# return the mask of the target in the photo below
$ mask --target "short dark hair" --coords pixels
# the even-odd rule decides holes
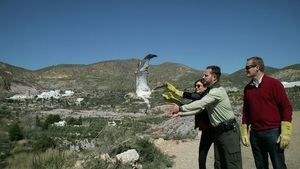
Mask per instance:
[[[257,56],[253,56],[249,58],[248,57],[247,61],[252,60],[255,65],[258,66],[259,66],[259,70],[263,72],[264,72],[264,62],[262,58]]]
[[[220,67],[215,65],[210,65],[212,66],[207,66],[206,69],[210,69],[213,71],[211,73],[216,75],[218,80],[220,79],[221,73],[221,68]]]

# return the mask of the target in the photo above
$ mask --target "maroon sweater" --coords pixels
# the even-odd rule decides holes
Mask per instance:
[[[255,131],[260,131],[269,129],[278,128],[281,126],[281,121],[287,121],[291,122],[292,118],[292,107],[289,101],[284,88],[280,81],[277,80],[268,76],[264,75],[261,82],[257,88],[253,85],[252,80],[244,89],[244,101],[242,123],[245,124],[251,124],[251,128]]]

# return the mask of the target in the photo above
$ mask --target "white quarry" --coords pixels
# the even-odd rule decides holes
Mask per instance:
[[[290,88],[298,86],[300,86],[300,81],[288,82],[282,81],[284,82],[280,82],[283,84],[284,88]]]

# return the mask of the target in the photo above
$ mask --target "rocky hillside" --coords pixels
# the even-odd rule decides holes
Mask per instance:
[[[60,65],[46,68],[34,72],[36,76],[37,82],[43,86],[49,89],[73,89],[96,90],[100,90],[127,89],[134,85],[134,73],[136,66],[138,63],[138,59],[129,59],[131,60],[109,61],[101,62],[93,64],[87,65]]]
[[[127,60],[115,60],[107,61],[86,65],[81,64],[75,65],[58,65],[49,67],[34,71],[27,70],[19,67],[0,62],[0,87],[2,91],[11,89],[11,91],[18,93],[23,93],[27,90],[31,90],[33,92],[38,90],[61,89],[69,89],[74,90],[78,89],[91,91],[96,90],[106,90],[110,91],[114,90],[123,91],[133,91],[135,87],[135,72],[139,59],[129,59]],[[159,65],[151,65],[149,69],[149,75],[148,79],[150,88],[153,88],[167,82],[175,83],[179,88],[183,89],[192,87],[194,81],[202,77],[203,71],[193,69],[185,65],[167,62]],[[269,67],[266,67],[266,73],[283,81],[300,81],[300,64],[294,64],[281,69]],[[249,80],[245,75],[244,69],[241,69],[231,74],[222,74],[222,82],[225,87],[230,88],[235,87],[239,89],[243,88]]]

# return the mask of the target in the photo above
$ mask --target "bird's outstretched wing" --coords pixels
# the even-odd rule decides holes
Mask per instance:
[[[153,54],[148,54],[144,59],[139,62],[136,72],[136,92],[137,96],[145,100],[149,98],[151,94],[151,91],[147,83],[148,70],[150,58],[151,59],[158,56]],[[150,106],[149,103],[147,103],[148,107]]]
[[[138,65],[137,72],[138,73],[148,73],[148,69],[150,60],[151,59],[155,57],[157,57],[157,55],[152,54],[148,54],[143,60],[142,59]]]

